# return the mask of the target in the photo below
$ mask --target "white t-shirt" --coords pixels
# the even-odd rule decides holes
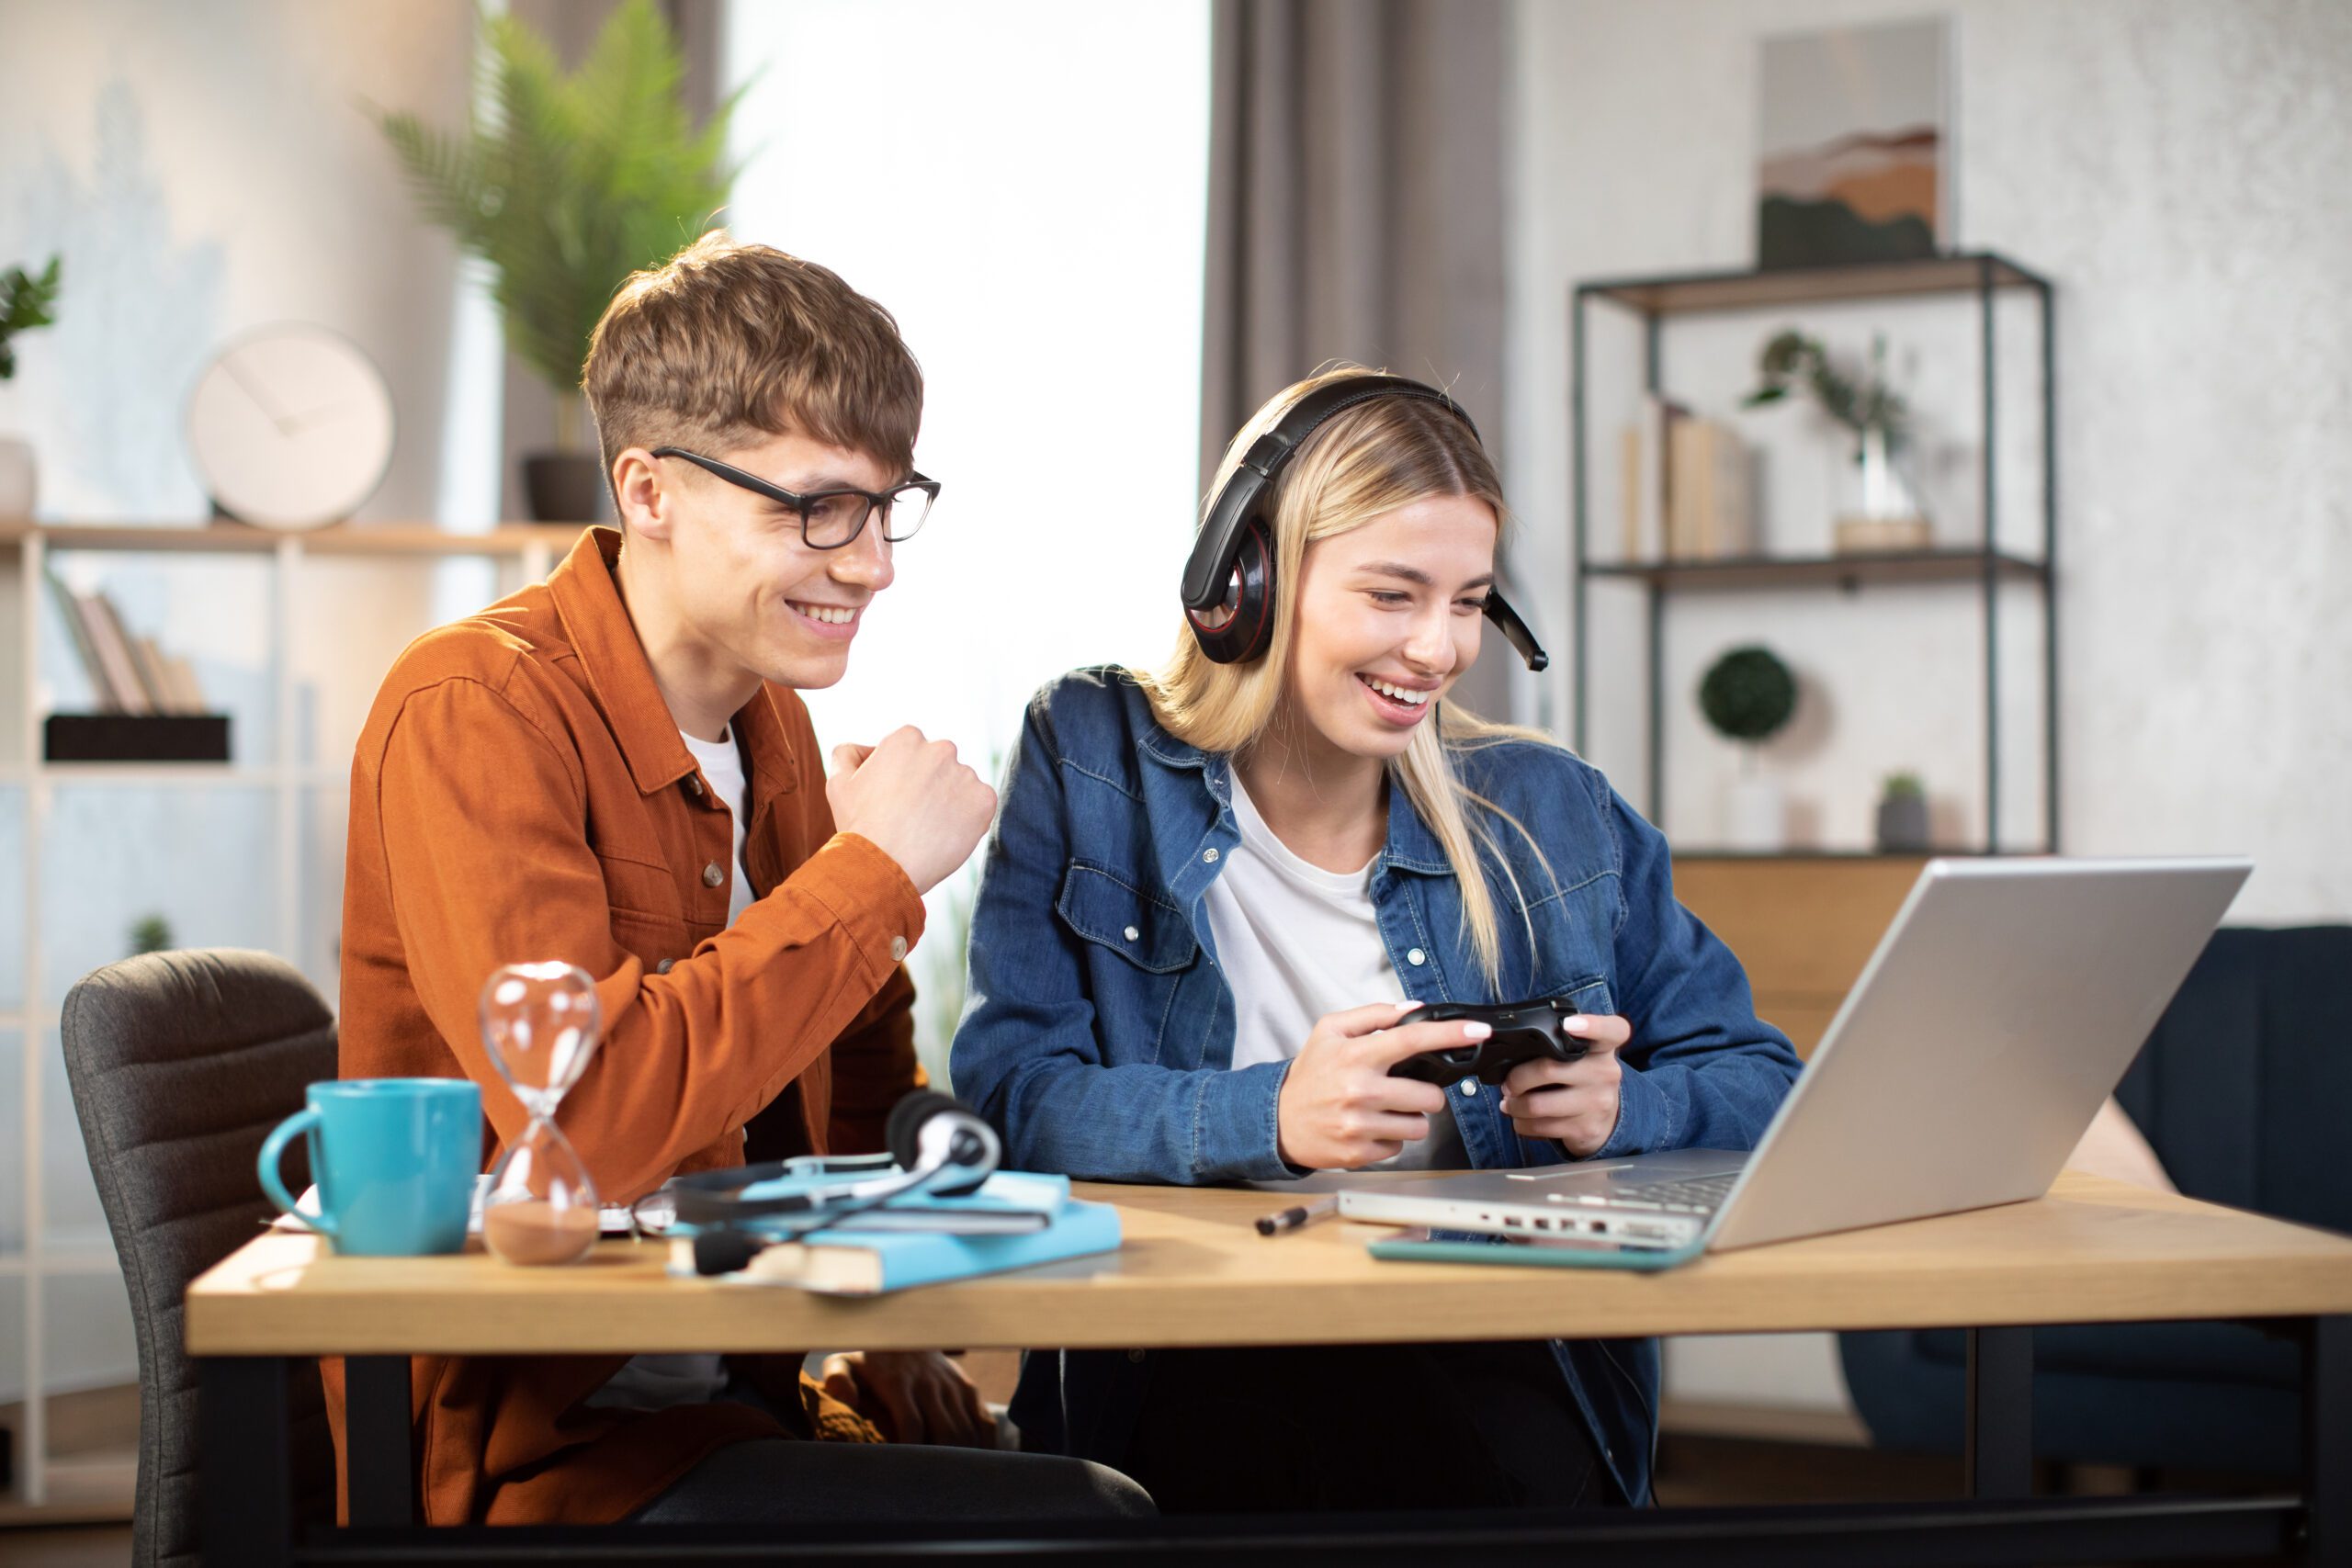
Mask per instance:
[[[665,1353],[635,1356],[585,1402],[589,1406],[644,1410],[709,1402],[725,1387],[729,1376],[718,1353]],[[732,728],[718,741],[705,741],[681,731],[714,797],[729,811],[733,822],[729,924],[753,901],[743,858],[749,804],[747,784]]]
[[[1235,775],[1231,793],[1241,836],[1205,897],[1219,962],[1236,1002],[1234,1068],[1294,1058],[1320,1018],[1336,1011],[1407,998],[1382,938],[1369,889],[1373,863],[1350,874],[1326,871],[1301,859],[1274,835]],[[1450,1107],[1430,1116],[1428,1135],[1377,1168],[1464,1168],[1468,1161]]]
[[[747,784],[737,743],[730,728],[718,741],[705,741],[681,732],[715,798],[726,806],[732,817],[732,878],[728,922],[730,926],[752,900],[750,880],[744,867],[743,852],[749,812]]]

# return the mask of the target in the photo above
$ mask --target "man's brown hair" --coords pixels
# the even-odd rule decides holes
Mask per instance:
[[[597,429],[608,485],[616,456],[631,446],[675,446],[714,454],[758,436],[794,431],[878,459],[896,479],[910,471],[923,400],[921,372],[888,310],[854,290],[831,270],[767,246],[736,242],[724,231],[714,229],[660,267],[634,273],[621,287],[594,330],[582,385]]]

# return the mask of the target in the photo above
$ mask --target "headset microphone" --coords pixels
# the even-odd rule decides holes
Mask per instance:
[[[716,1274],[741,1269],[763,1246],[835,1225],[901,1197],[958,1197],[976,1191],[999,1167],[1002,1146],[994,1130],[968,1107],[946,1094],[921,1089],[899,1100],[885,1123],[888,1155],[845,1157],[814,1156],[678,1177],[664,1187],[675,1221],[695,1226],[694,1253],[697,1274]],[[755,1186],[764,1190],[756,1198],[746,1193]]]
[[[1324,422],[1351,407],[1384,397],[1407,397],[1435,402],[1453,413],[1476,441],[1476,427],[1457,403],[1440,389],[1406,378],[1369,373],[1324,383],[1299,399],[1271,429],[1253,442],[1209,506],[1183,572],[1181,595],[1193,637],[1206,657],[1217,663],[1243,663],[1262,656],[1272,639],[1274,597],[1271,502],[1281,468]],[[1484,612],[1533,671],[1546,669],[1549,659],[1526,624],[1496,591],[1488,590]]]

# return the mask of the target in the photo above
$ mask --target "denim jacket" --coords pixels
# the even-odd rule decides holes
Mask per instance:
[[[1182,743],[1157,724],[1144,693],[1120,670],[1098,667],[1062,677],[1034,698],[1005,784],[971,924],[968,1004],[951,1049],[952,1082],[1001,1132],[1010,1167],[1101,1180],[1193,1184],[1295,1177],[1278,1151],[1276,1106],[1287,1062],[1231,1069],[1235,1003],[1219,968],[1204,895],[1238,840],[1228,758]],[[1487,985],[1468,935],[1453,866],[1400,788],[1389,789],[1388,839],[1373,864],[1369,893],[1395,971],[1414,999],[1497,1001],[1566,994],[1586,1013],[1623,1013],[1632,1021],[1617,1125],[1595,1158],[1677,1147],[1751,1148],[1799,1071],[1786,1036],[1755,1018],[1747,980],[1734,955],[1673,897],[1668,845],[1590,767],[1562,748],[1513,739],[1458,753],[1462,781],[1529,829],[1542,857],[1508,824],[1494,834],[1517,882],[1487,866],[1503,942],[1498,983]],[[1115,1465],[1125,1449],[1148,1368],[1136,1354],[1068,1352],[1029,1357],[1013,1415],[1031,1441]],[[1646,1499],[1660,1372],[1656,1340],[1555,1342],[1555,1357],[1623,1496]],[[1559,1163],[1560,1145],[1521,1137],[1490,1090],[1468,1078],[1447,1091],[1470,1162],[1480,1169]]]

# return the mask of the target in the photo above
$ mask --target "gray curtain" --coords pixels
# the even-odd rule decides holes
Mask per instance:
[[[1469,412],[1499,464],[1503,413],[1504,208],[1508,9],[1502,0],[1213,0],[1212,113],[1201,470],[1204,491],[1227,441],[1265,398],[1335,357],[1444,385]],[[1508,714],[1508,649],[1493,637],[1461,696],[1479,712]]]

